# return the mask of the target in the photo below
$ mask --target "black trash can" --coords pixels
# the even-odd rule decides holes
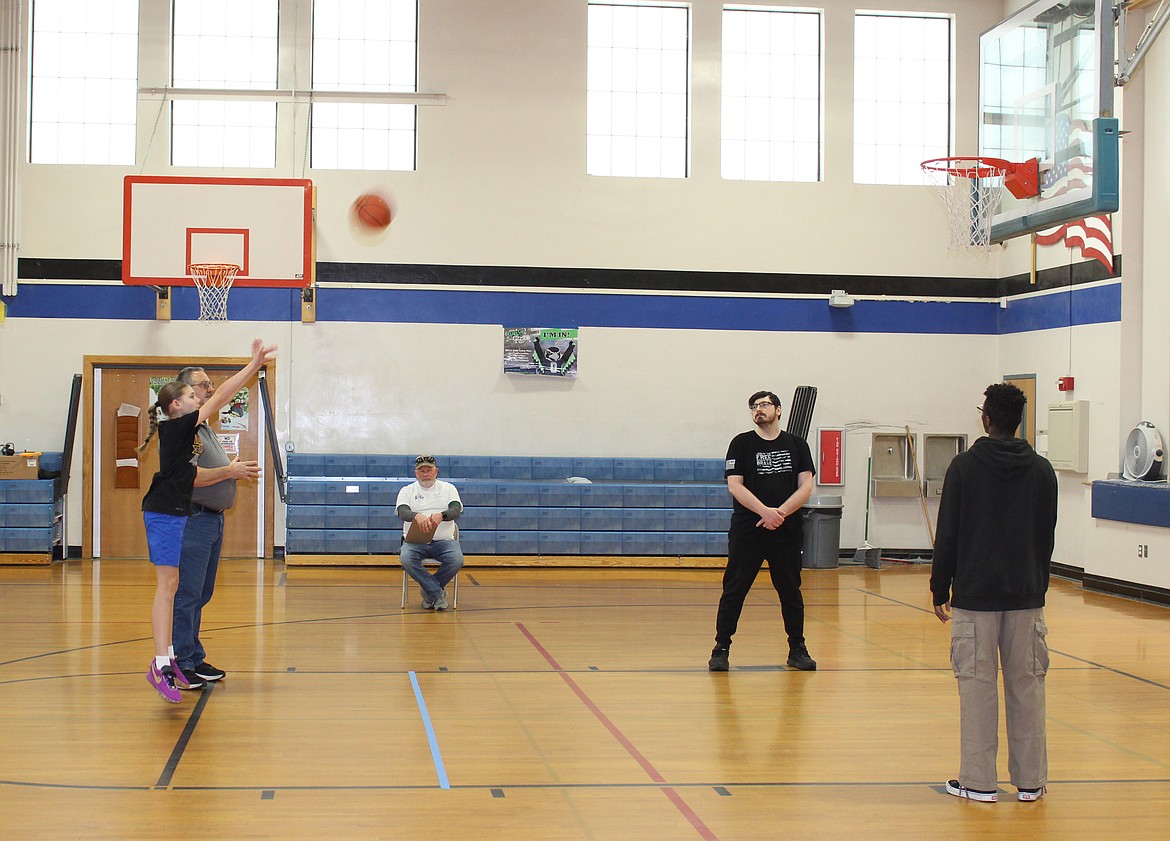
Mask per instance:
[[[802,567],[808,569],[825,569],[839,567],[840,533],[843,505],[841,496],[812,496],[803,508],[804,532],[802,551]]]

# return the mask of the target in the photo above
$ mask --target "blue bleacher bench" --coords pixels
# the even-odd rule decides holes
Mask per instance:
[[[723,459],[549,457],[438,455],[440,478],[456,485],[466,508],[459,521],[461,543],[465,554],[726,556],[731,500],[723,475]],[[396,554],[400,548],[402,527],[395,510],[398,491],[414,480],[412,455],[315,454],[293,453],[288,458],[286,554]],[[570,477],[588,478],[588,483],[567,482]]]

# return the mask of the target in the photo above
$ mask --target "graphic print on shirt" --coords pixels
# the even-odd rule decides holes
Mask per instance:
[[[756,473],[761,475],[792,472],[793,467],[791,451],[786,450],[756,453]]]

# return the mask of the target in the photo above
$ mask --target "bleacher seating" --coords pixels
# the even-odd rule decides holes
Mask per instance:
[[[440,478],[456,485],[466,508],[459,521],[461,546],[467,555],[726,556],[731,500],[724,480],[722,459],[697,459],[439,456]],[[291,454],[288,459],[286,555],[398,554],[403,529],[394,508],[399,490],[414,479],[414,455]],[[586,478],[590,483],[566,483],[568,477]]]
[[[58,482],[54,479],[0,479],[0,564],[4,563],[3,554],[18,555],[43,555],[49,558],[62,558],[63,497],[58,491]],[[60,471],[62,453],[42,453],[39,464],[42,470]]]

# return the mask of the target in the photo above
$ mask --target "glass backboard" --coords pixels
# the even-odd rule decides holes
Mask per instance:
[[[1038,196],[1020,199],[1005,191],[1000,209],[992,221],[990,240],[997,242],[1098,213],[1116,212],[1119,198],[1118,126],[1113,113],[1114,67],[1114,24],[1111,0],[1036,0],[980,36],[980,94],[979,155],[1021,162],[1037,157],[1040,171],[1040,190]]]

